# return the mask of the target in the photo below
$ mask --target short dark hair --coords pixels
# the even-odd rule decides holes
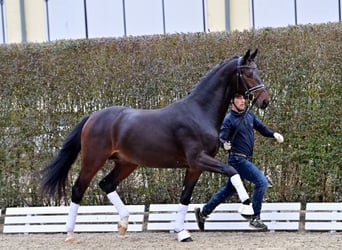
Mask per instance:
[[[246,98],[246,96],[242,94],[236,93],[234,94],[234,98],[238,97],[242,97],[241,96],[245,98]]]

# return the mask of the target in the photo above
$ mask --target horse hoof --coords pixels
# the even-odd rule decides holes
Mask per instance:
[[[177,233],[179,243],[180,242],[189,242],[193,241],[190,234],[187,230],[183,230]]]
[[[119,223],[118,224],[118,231],[120,236],[124,236],[126,234],[127,228],[127,227]]]
[[[74,235],[73,233],[67,233],[67,237],[64,241],[64,242],[72,244],[77,243],[77,239]]]
[[[192,242],[193,241],[191,237],[184,239],[180,242]]]

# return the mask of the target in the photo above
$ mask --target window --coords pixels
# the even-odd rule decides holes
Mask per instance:
[[[339,8],[337,0],[297,0],[297,16],[298,24],[318,23],[335,22],[339,21],[339,12],[338,8]]]
[[[125,0],[126,25],[127,29],[127,35],[144,35],[159,34],[163,34],[163,25],[162,4],[162,0],[146,0],[142,1],[132,0]]]
[[[165,29],[166,33],[185,32],[201,32],[205,31],[205,6],[203,6],[205,1],[201,0],[186,0],[188,1],[180,0],[164,0],[165,4]]]
[[[63,39],[74,39],[85,38],[85,23],[84,4],[83,0],[50,0],[47,2],[49,10],[49,20],[50,40]]]
[[[273,27],[282,27],[295,24],[295,10],[294,1],[274,0],[254,0],[254,28]]]
[[[87,6],[88,32],[89,38],[94,37],[117,37],[125,35],[124,26],[123,4],[122,0],[118,1],[108,0],[87,0]]]
[[[339,6],[341,0],[288,0],[251,0],[251,6],[254,6],[254,10],[252,10],[252,16],[254,13],[254,28],[271,27],[280,27],[290,25],[300,24],[317,23],[336,22],[340,21]]]

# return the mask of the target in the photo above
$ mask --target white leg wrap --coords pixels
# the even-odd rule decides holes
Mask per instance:
[[[79,206],[80,205],[72,202],[71,201],[69,213],[66,225],[66,231],[69,232],[73,232],[75,227],[76,219]]]
[[[186,230],[183,230],[177,233],[177,235],[178,241],[181,242],[185,240],[186,239],[191,238],[191,237],[190,233]]]
[[[248,218],[244,216],[250,216],[254,215],[254,210],[252,206],[252,204],[247,205],[241,204],[238,210],[238,213],[242,214],[245,218]]]
[[[232,184],[235,188],[239,197],[240,201],[243,202],[249,198],[249,196],[242,182],[239,174],[236,174],[231,177],[230,178]]]
[[[175,224],[175,232],[180,232],[184,230],[184,223],[187,211],[188,211],[188,207],[187,205],[179,204],[178,210],[176,215]]]
[[[116,191],[113,191],[107,195],[108,198],[115,207],[117,210],[120,216],[121,220],[125,219],[124,218],[129,216],[129,212],[120,198]]]

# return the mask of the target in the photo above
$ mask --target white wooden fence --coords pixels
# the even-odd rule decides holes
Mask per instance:
[[[301,223],[305,223],[303,229],[306,231],[329,231],[331,232],[342,231],[342,203],[307,203],[305,209],[301,211],[301,204],[298,202],[285,202],[283,203],[263,203],[261,217],[263,221],[268,227],[270,231],[297,231],[301,229]],[[3,233],[50,233],[65,232],[65,225],[69,209],[68,205],[58,207],[11,207],[6,209],[4,222]],[[175,218],[178,207],[178,204],[151,204],[150,206],[138,205],[128,205],[127,207],[130,212],[128,231],[134,232],[149,231],[173,231]],[[117,224],[120,218],[114,206],[110,205],[104,206],[80,206],[76,222],[75,232],[113,232],[117,231]],[[210,231],[251,231],[249,224],[237,211],[240,203],[225,203],[219,205],[206,221],[205,226],[205,230]],[[194,210],[195,207],[203,207],[204,204],[190,204],[185,221],[185,225],[186,229],[193,231],[199,230],[197,226]],[[301,213],[306,215],[301,217]]]
[[[342,231],[342,202],[338,203],[306,203],[305,224],[305,230],[310,231],[329,231],[331,232]]]
[[[300,216],[300,202],[296,203],[264,203],[262,209],[261,218],[271,231],[280,230],[299,230]],[[244,231],[253,229],[249,227],[249,224],[237,211],[240,205],[239,203],[227,203],[223,204],[220,204],[209,217],[206,221],[205,226],[205,230],[242,230]],[[178,205],[176,204],[152,204],[149,209],[148,218],[147,230],[158,231],[163,230],[172,231],[174,227],[174,222]],[[199,230],[196,222],[196,218],[194,212],[194,207],[203,207],[203,204],[190,204],[188,212],[185,221],[185,228],[189,230]]]
[[[64,232],[66,231],[65,224],[66,223],[69,210],[69,206],[62,206],[58,207],[27,207],[7,208],[4,223],[3,233],[41,233]],[[117,223],[120,219],[117,210],[111,205],[105,206],[80,206],[78,212],[75,228],[75,232],[108,232],[117,231]],[[129,205],[127,207],[130,212],[128,231],[142,231],[143,227],[145,207],[144,205]]]

